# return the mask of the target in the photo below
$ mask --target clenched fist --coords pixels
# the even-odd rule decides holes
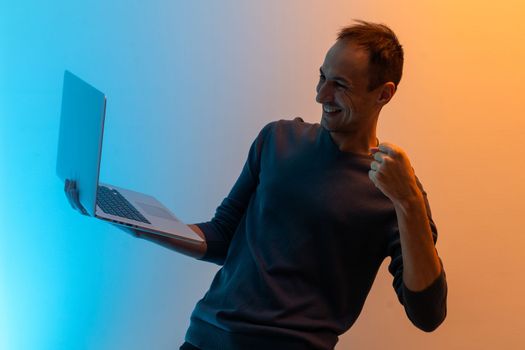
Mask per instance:
[[[371,152],[373,153],[374,159],[371,163],[371,169],[368,174],[371,180],[394,204],[401,203],[414,198],[421,196],[421,193],[417,185],[415,174],[407,155],[399,146],[385,142],[376,147],[370,148]]]

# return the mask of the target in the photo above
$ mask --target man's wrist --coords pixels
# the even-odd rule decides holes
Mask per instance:
[[[400,211],[404,213],[408,213],[412,212],[416,209],[423,207],[425,207],[423,194],[419,190],[412,194],[403,198],[393,201],[394,206],[396,211],[400,210]]]

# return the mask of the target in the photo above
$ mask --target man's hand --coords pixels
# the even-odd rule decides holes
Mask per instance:
[[[73,209],[77,210],[79,212],[83,215],[89,216],[87,212],[80,202],[79,197],[79,193],[78,189],[76,185],[76,181],[72,180],[66,179],[65,184],[64,191],[67,198],[69,202]],[[136,237],[140,237],[139,232],[131,228],[125,226],[113,224],[115,226],[129,234],[130,234]]]
[[[85,209],[80,202],[79,197],[79,192],[76,186],[76,181],[67,179],[66,178],[65,183],[64,192],[72,208],[84,215],[88,215],[87,211]]]
[[[407,155],[400,147],[390,143],[385,142],[376,147],[370,148],[374,156],[374,160],[371,164],[371,169],[369,172],[369,176],[373,183],[394,203],[400,203],[421,196],[421,193],[417,185],[415,174]]]

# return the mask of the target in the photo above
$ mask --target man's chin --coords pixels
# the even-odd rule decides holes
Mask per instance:
[[[341,125],[336,123],[330,122],[322,118],[320,124],[326,131],[333,133],[351,133],[356,131],[356,130],[355,126],[351,125]]]
[[[320,124],[326,131],[328,131],[332,132],[337,131],[338,127],[332,122],[326,120],[324,116],[323,118],[322,116]]]
[[[322,128],[326,131],[330,132],[331,131],[324,121],[322,119],[320,123],[320,124]]]

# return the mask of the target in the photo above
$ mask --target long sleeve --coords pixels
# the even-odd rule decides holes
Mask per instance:
[[[446,316],[447,310],[446,304],[447,294],[447,288],[446,275],[441,261],[441,273],[432,284],[422,291],[410,291],[403,282],[403,263],[399,232],[396,225],[390,240],[388,248],[388,253],[392,260],[389,266],[389,272],[394,276],[393,286],[400,302],[404,307],[407,315],[410,320],[415,326],[424,331],[429,332],[433,331],[442,323]],[[426,209],[430,224],[434,242],[435,245],[437,239],[437,228],[431,217],[430,207],[427,199],[427,195],[418,179],[416,178],[419,187],[424,197]]]
[[[251,198],[259,182],[260,163],[260,159],[265,136],[271,124],[267,124],[261,131],[250,147],[249,153],[240,175],[230,192],[217,209],[212,221],[196,224],[204,233],[207,245],[207,252],[200,260],[207,261],[222,265],[226,257],[230,243],[239,223],[243,216]]]

